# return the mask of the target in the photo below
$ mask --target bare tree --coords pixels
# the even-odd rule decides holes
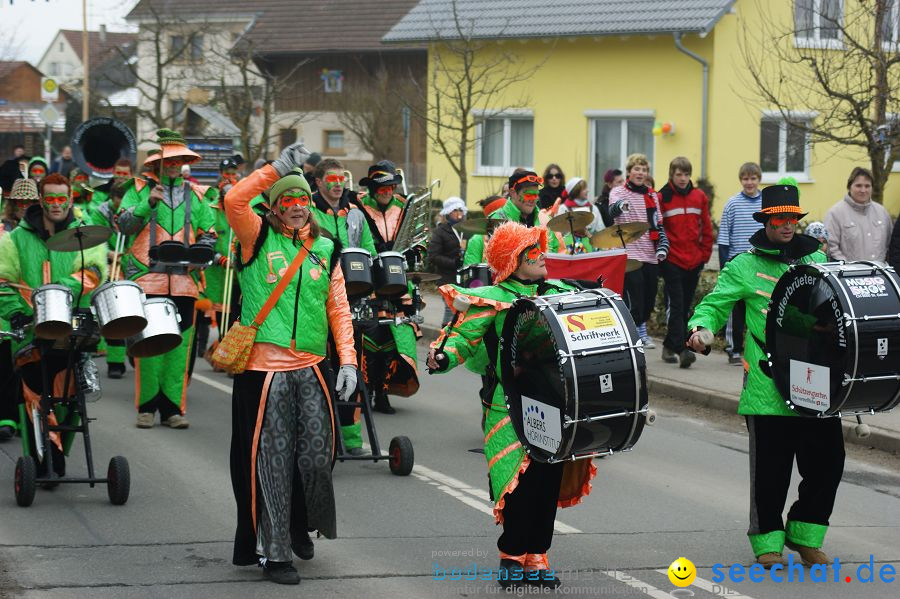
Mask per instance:
[[[233,48],[212,50],[212,55],[218,59],[210,62],[219,65],[218,71],[209,78],[219,82],[212,90],[215,95],[211,104],[226,114],[240,131],[241,146],[248,162],[252,164],[265,154],[270,144],[278,135],[277,131],[273,132],[274,99],[291,85],[291,80],[301,67],[308,63],[308,58],[296,63],[285,73],[276,76],[258,56],[251,41],[242,40]],[[303,120],[305,115],[299,115],[289,122],[280,121],[280,127],[293,128]],[[237,81],[229,78],[227,71],[240,73]]]
[[[338,117],[341,123],[359,139],[361,146],[377,160],[384,157],[395,159],[403,154],[403,110],[411,99],[415,97],[415,89],[407,78],[391,73],[382,63],[365,82],[354,88],[354,93],[335,94]]]
[[[810,143],[831,142],[841,148],[857,148],[867,155],[873,175],[873,199],[881,203],[892,166],[900,155],[900,98],[898,92],[900,62],[897,9],[894,0],[858,0],[854,2],[799,0],[794,4],[794,22],[786,24],[769,15],[767,4],[757,0],[756,9],[760,23],[741,27],[740,47],[745,69],[745,89],[752,92],[751,100],[776,111],[789,127],[808,135]]]
[[[459,179],[461,197],[466,198],[468,181],[467,160],[476,143],[475,127],[480,121],[500,114],[505,110],[528,106],[528,97],[523,94],[513,99],[508,95],[511,88],[527,80],[540,65],[529,65],[516,53],[502,51],[493,40],[477,39],[474,34],[477,16],[460,16],[456,0],[451,0],[450,34],[444,34],[444,23],[434,23],[433,28],[435,42],[431,45],[432,75],[424,86],[414,81],[421,101],[409,103],[413,107],[422,106],[417,114],[427,122],[427,137],[435,148],[449,163]]]

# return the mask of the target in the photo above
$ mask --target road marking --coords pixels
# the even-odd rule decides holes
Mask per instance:
[[[485,491],[474,488],[460,480],[416,463],[413,468],[411,475],[421,481],[426,482],[446,494],[475,509],[493,517],[493,506],[490,502],[490,495]],[[655,599],[671,599],[672,595],[629,575],[615,571],[607,571],[602,574],[647,594]],[[193,378],[218,390],[231,394],[232,388],[199,374],[194,374]],[[579,529],[557,521],[553,524],[555,531],[560,534],[575,534],[584,532]],[[734,599],[751,599],[738,596],[733,596]],[[363,443],[364,447],[371,451],[370,445]]]
[[[740,593],[734,590],[719,584],[715,584],[707,580],[697,576],[691,585],[695,585],[708,592],[718,596],[724,596],[730,599],[754,599],[751,597]],[[661,574],[668,575],[668,570],[655,570]]]
[[[191,378],[199,381],[205,384],[223,392],[229,395],[231,395],[233,391],[233,387],[219,382],[200,374],[194,373]]]

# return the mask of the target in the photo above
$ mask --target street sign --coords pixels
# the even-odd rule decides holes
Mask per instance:
[[[58,83],[54,78],[48,77],[41,77],[41,100],[47,102],[56,102],[59,98],[59,87]]]
[[[43,122],[48,126],[53,126],[58,121],[61,116],[61,114],[57,108],[53,105],[48,103],[40,110],[39,115]]]

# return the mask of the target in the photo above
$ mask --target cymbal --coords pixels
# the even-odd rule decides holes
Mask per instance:
[[[472,219],[470,220],[466,220],[456,225],[457,229],[463,232],[483,235],[487,234],[488,230],[500,223],[500,220],[496,219]]]
[[[547,229],[561,233],[569,233],[573,230],[577,231],[583,229],[592,223],[594,219],[593,213],[588,211],[570,211],[558,215],[551,219],[547,224]]]
[[[407,278],[415,282],[430,282],[439,280],[440,276],[434,273],[426,272],[408,271],[406,274]]]
[[[77,227],[66,229],[50,237],[46,242],[47,248],[54,251],[78,251],[81,249],[88,249],[107,242],[113,233],[112,229],[107,227],[94,225],[86,225]]]
[[[635,259],[626,259],[626,265],[625,272],[631,272],[639,269],[644,264],[640,261]]]
[[[645,222],[631,222],[633,223],[614,224],[594,234],[591,238],[591,245],[596,248],[617,248],[623,245],[638,240],[649,228],[649,223]]]

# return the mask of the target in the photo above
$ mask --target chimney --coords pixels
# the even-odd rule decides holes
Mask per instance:
[[[101,24],[99,28],[99,34],[100,42],[103,44],[107,43],[106,42],[107,32],[107,28],[105,24]]]

